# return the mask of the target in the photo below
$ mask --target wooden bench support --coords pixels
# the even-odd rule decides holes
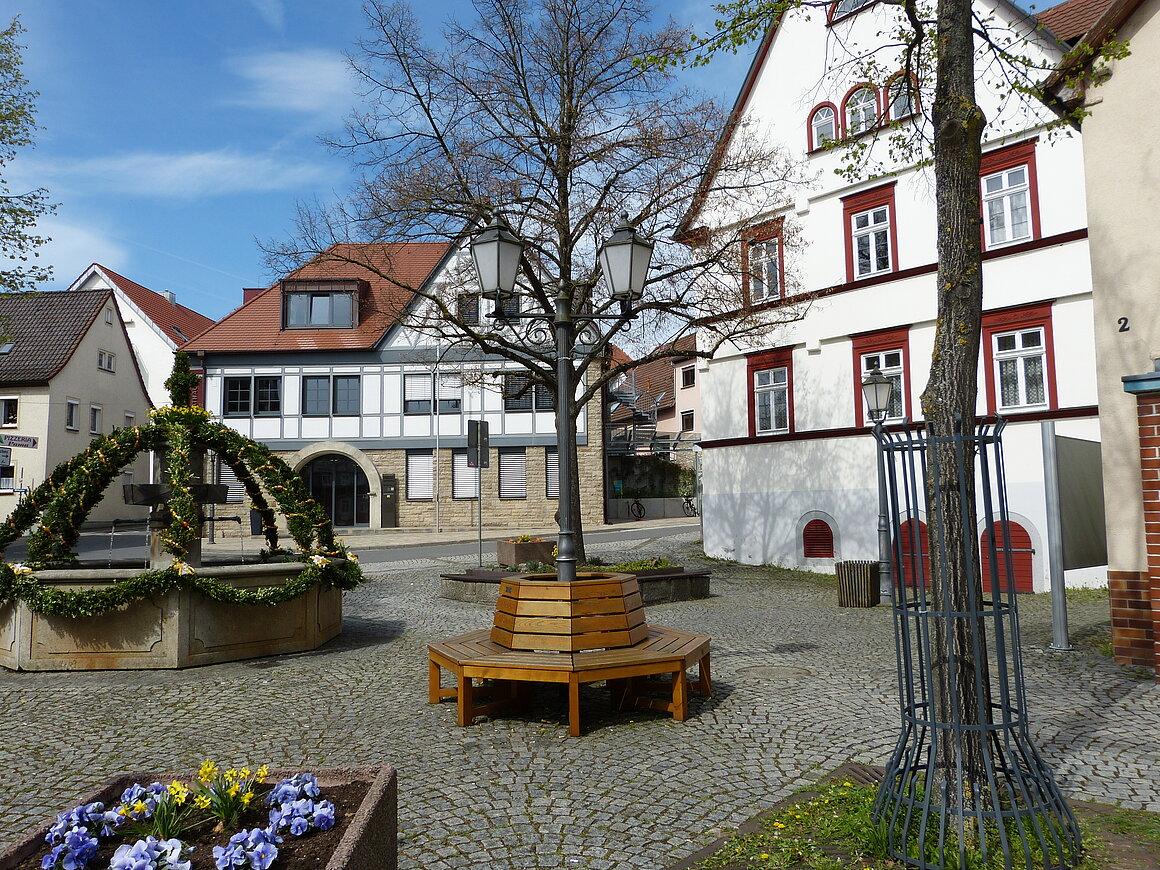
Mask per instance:
[[[467,726],[476,718],[520,706],[527,702],[529,684],[541,682],[567,684],[569,704],[569,731],[572,736],[580,736],[579,685],[607,680],[614,708],[621,709],[637,706],[668,711],[679,721],[687,720],[690,687],[704,696],[711,695],[709,637],[650,625],[647,638],[631,646],[579,652],[548,652],[510,649],[491,640],[489,630],[477,631],[429,645],[429,702],[434,704],[451,697],[456,697],[458,725]],[[441,671],[446,670],[456,678],[454,687],[441,686]],[[645,692],[660,687],[667,695],[663,698],[651,697]],[[690,680],[686,670],[697,667],[697,680]],[[476,701],[480,691],[488,695],[488,701]],[[475,681],[490,681],[483,686],[475,686]],[[645,679],[666,676],[668,680]]]

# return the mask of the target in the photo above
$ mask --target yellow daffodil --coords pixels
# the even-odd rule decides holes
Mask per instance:
[[[203,810],[209,809],[211,805],[211,799],[206,795],[200,794],[194,797],[194,804],[196,808]]]
[[[217,766],[211,760],[206,760],[199,769],[199,778],[202,783],[209,783],[217,774]]]
[[[136,801],[132,806],[132,811],[139,814],[144,813],[147,809],[147,805],[142,801]]]
[[[227,790],[228,796],[233,797],[237,797],[241,789],[239,784],[233,783]]]
[[[310,560],[315,566],[322,567],[329,564],[329,560],[324,556],[320,554],[315,554],[310,557]]]
[[[256,774],[258,781],[261,782],[268,776],[269,770],[267,765],[263,764],[257,769]]]
[[[243,806],[248,806],[255,796],[254,792],[248,791],[242,794],[240,798]]]
[[[249,778],[251,772],[248,767],[243,767],[240,772],[241,779]]]
[[[180,576],[187,576],[195,574],[195,569],[185,562],[178,560],[174,560],[172,564],[173,567]]]
[[[225,777],[227,781],[235,781],[238,777],[238,771],[233,768],[229,768],[225,773]]]

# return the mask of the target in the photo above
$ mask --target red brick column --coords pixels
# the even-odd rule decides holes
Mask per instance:
[[[1156,642],[1160,637],[1160,394],[1151,393],[1137,395],[1137,405],[1141,468],[1141,484],[1143,500],[1148,569],[1145,576],[1132,572],[1109,572],[1109,589],[1111,601],[1114,652],[1116,660],[1149,667],[1160,677],[1160,650]]]

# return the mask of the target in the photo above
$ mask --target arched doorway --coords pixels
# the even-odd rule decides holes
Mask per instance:
[[[1010,521],[993,526],[999,530],[995,540],[998,584],[1001,591],[1008,591],[1010,581],[1008,575],[1006,551],[1010,552],[1011,570],[1014,581],[1015,592],[1033,592],[1033,555],[1034,551],[1030,535],[1023,526],[1016,522]],[[980,561],[983,587],[985,594],[992,591],[990,530],[984,530],[980,540]]]
[[[902,562],[901,578],[909,586],[917,586],[920,575],[922,584],[929,586],[931,581],[930,551],[927,526],[922,521],[912,517],[900,523],[899,538]]]
[[[319,502],[337,527],[367,526],[370,520],[369,489],[367,477],[360,467],[350,458],[337,454],[325,454],[312,460],[301,469],[301,474],[312,497]]]

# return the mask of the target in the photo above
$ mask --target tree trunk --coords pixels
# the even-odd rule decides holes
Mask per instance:
[[[932,442],[927,482],[932,579],[932,611],[963,613],[977,608],[982,598],[974,504],[974,455],[969,445],[960,453],[965,467],[959,470],[953,446],[932,439],[957,434],[970,435],[974,429],[982,303],[981,215],[979,176],[982,132],[986,121],[975,99],[971,0],[938,0],[936,91],[932,109],[937,207],[938,279],[938,319],[929,382],[922,396],[922,408]],[[937,722],[976,725],[990,720],[986,644],[979,659],[971,646],[975,630],[982,632],[982,621],[956,617],[934,618],[932,660],[934,717]],[[985,782],[985,738],[980,730],[938,730],[936,789],[950,786],[955,804],[969,804],[982,792],[973,784]],[[960,491],[958,483],[963,473],[968,485]]]

